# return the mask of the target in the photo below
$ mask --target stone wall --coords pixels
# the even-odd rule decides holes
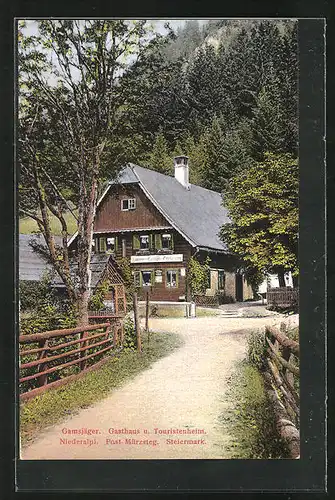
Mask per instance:
[[[253,293],[251,285],[249,284],[248,283],[245,277],[243,277],[243,300],[246,300],[253,299]]]
[[[225,295],[227,296],[231,296],[235,301],[236,297],[236,290],[235,273],[231,272],[226,272],[225,275]]]

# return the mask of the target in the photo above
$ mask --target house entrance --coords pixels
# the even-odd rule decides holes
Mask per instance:
[[[236,273],[235,278],[235,289],[236,301],[238,302],[243,301],[243,278],[242,274]]]

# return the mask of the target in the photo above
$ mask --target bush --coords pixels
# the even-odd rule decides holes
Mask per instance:
[[[51,288],[51,276],[47,273],[42,277],[41,281],[19,281],[19,290],[20,308],[21,312],[24,312],[38,308],[40,304],[44,303],[46,301],[50,302],[54,294]]]
[[[267,345],[266,347],[265,334],[263,331],[258,330],[252,332],[249,336],[247,340],[247,358],[250,364],[256,368],[261,371],[265,368],[266,351]]]
[[[99,284],[94,293],[90,298],[89,301],[89,306],[88,306],[90,310],[96,311],[100,310],[104,308],[104,301],[105,297],[108,292],[109,288],[109,282],[106,280]]]
[[[124,339],[123,346],[124,350],[129,351],[135,351],[137,346],[137,342],[134,322],[131,318],[127,317],[126,317],[124,321]]]
[[[218,302],[219,305],[226,304],[235,303],[235,299],[231,295],[227,295],[224,293],[216,293],[216,295]]]
[[[230,380],[228,394],[228,398],[233,402],[233,406],[231,410],[221,416],[221,420],[224,425],[228,427],[226,430],[231,437],[231,443],[228,447],[230,458],[249,459],[253,459],[288,458],[288,450],[278,434],[272,407],[266,392],[262,376],[256,368],[245,362],[241,362],[237,366],[236,370]]]

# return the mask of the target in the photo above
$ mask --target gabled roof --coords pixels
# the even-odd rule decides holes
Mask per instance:
[[[110,274],[112,279],[114,277],[113,283],[123,283],[120,269],[114,260],[112,256],[104,253],[92,253],[91,258],[90,266],[91,274],[91,282],[90,284],[91,288],[95,288],[101,279],[106,275]],[[73,278],[75,278],[77,270],[78,264],[75,258],[70,262],[70,272]],[[53,281],[53,285],[58,288],[61,288],[65,286],[59,275],[56,275]],[[108,270],[108,264],[110,268]]]
[[[228,253],[227,246],[219,239],[219,232],[222,225],[230,221],[226,210],[222,205],[222,199],[221,194],[190,183],[188,190],[173,177],[130,163],[121,171],[116,180],[111,181],[98,201],[98,206],[102,203],[109,190],[110,186],[117,184],[137,184],[170,224],[194,247]],[[77,235],[76,232],[69,240],[69,245],[73,242]]]
[[[44,239],[41,235],[35,234],[19,234],[19,280],[26,281],[40,281],[45,273],[52,270],[52,266],[45,261],[38,253],[33,250],[29,243],[33,241],[44,245]],[[61,237],[55,236],[55,244],[61,244]]]
[[[227,248],[219,238],[218,234],[221,226],[229,221],[227,211],[222,205],[222,199],[221,194],[193,184],[187,189],[183,186],[173,177],[130,163],[121,173],[116,181],[111,181],[110,186],[116,183],[125,184],[137,183],[150,200],[175,229],[181,233],[193,247],[200,247],[222,251],[227,251]]]

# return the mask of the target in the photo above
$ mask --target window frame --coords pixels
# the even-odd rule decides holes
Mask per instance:
[[[150,236],[149,234],[145,234],[143,235],[139,235],[140,245],[140,250],[149,250],[150,248]],[[148,246],[146,247],[142,247],[142,238],[147,238]]]
[[[161,249],[166,250],[171,250],[172,248],[172,234],[170,233],[164,233],[166,234],[161,234]],[[168,245],[166,248],[163,243],[164,241],[168,241]]]
[[[174,288],[174,289],[179,287],[179,269],[166,269],[165,276],[165,288]],[[176,285],[174,286],[168,284],[169,282],[168,277],[169,273],[172,273],[173,271],[176,275]]]
[[[226,277],[225,270],[223,269],[218,269],[218,290],[220,291],[224,291],[225,289],[225,283]],[[223,287],[220,286],[221,282],[222,279]],[[222,278],[221,277],[222,275]]]
[[[143,288],[148,288],[152,286],[153,286],[153,269],[142,269],[138,272],[140,272],[140,287]],[[150,281],[149,285],[146,285],[144,284],[143,273],[150,273]]]
[[[136,209],[136,198],[125,198],[121,200],[121,211],[131,211]],[[124,208],[124,202],[127,202],[127,208]]]
[[[106,252],[111,251],[109,252],[115,253],[116,251],[116,237],[114,236],[110,237],[106,237]],[[108,243],[108,239],[109,240],[112,239],[114,240],[113,244],[113,248],[109,248],[111,244]]]

